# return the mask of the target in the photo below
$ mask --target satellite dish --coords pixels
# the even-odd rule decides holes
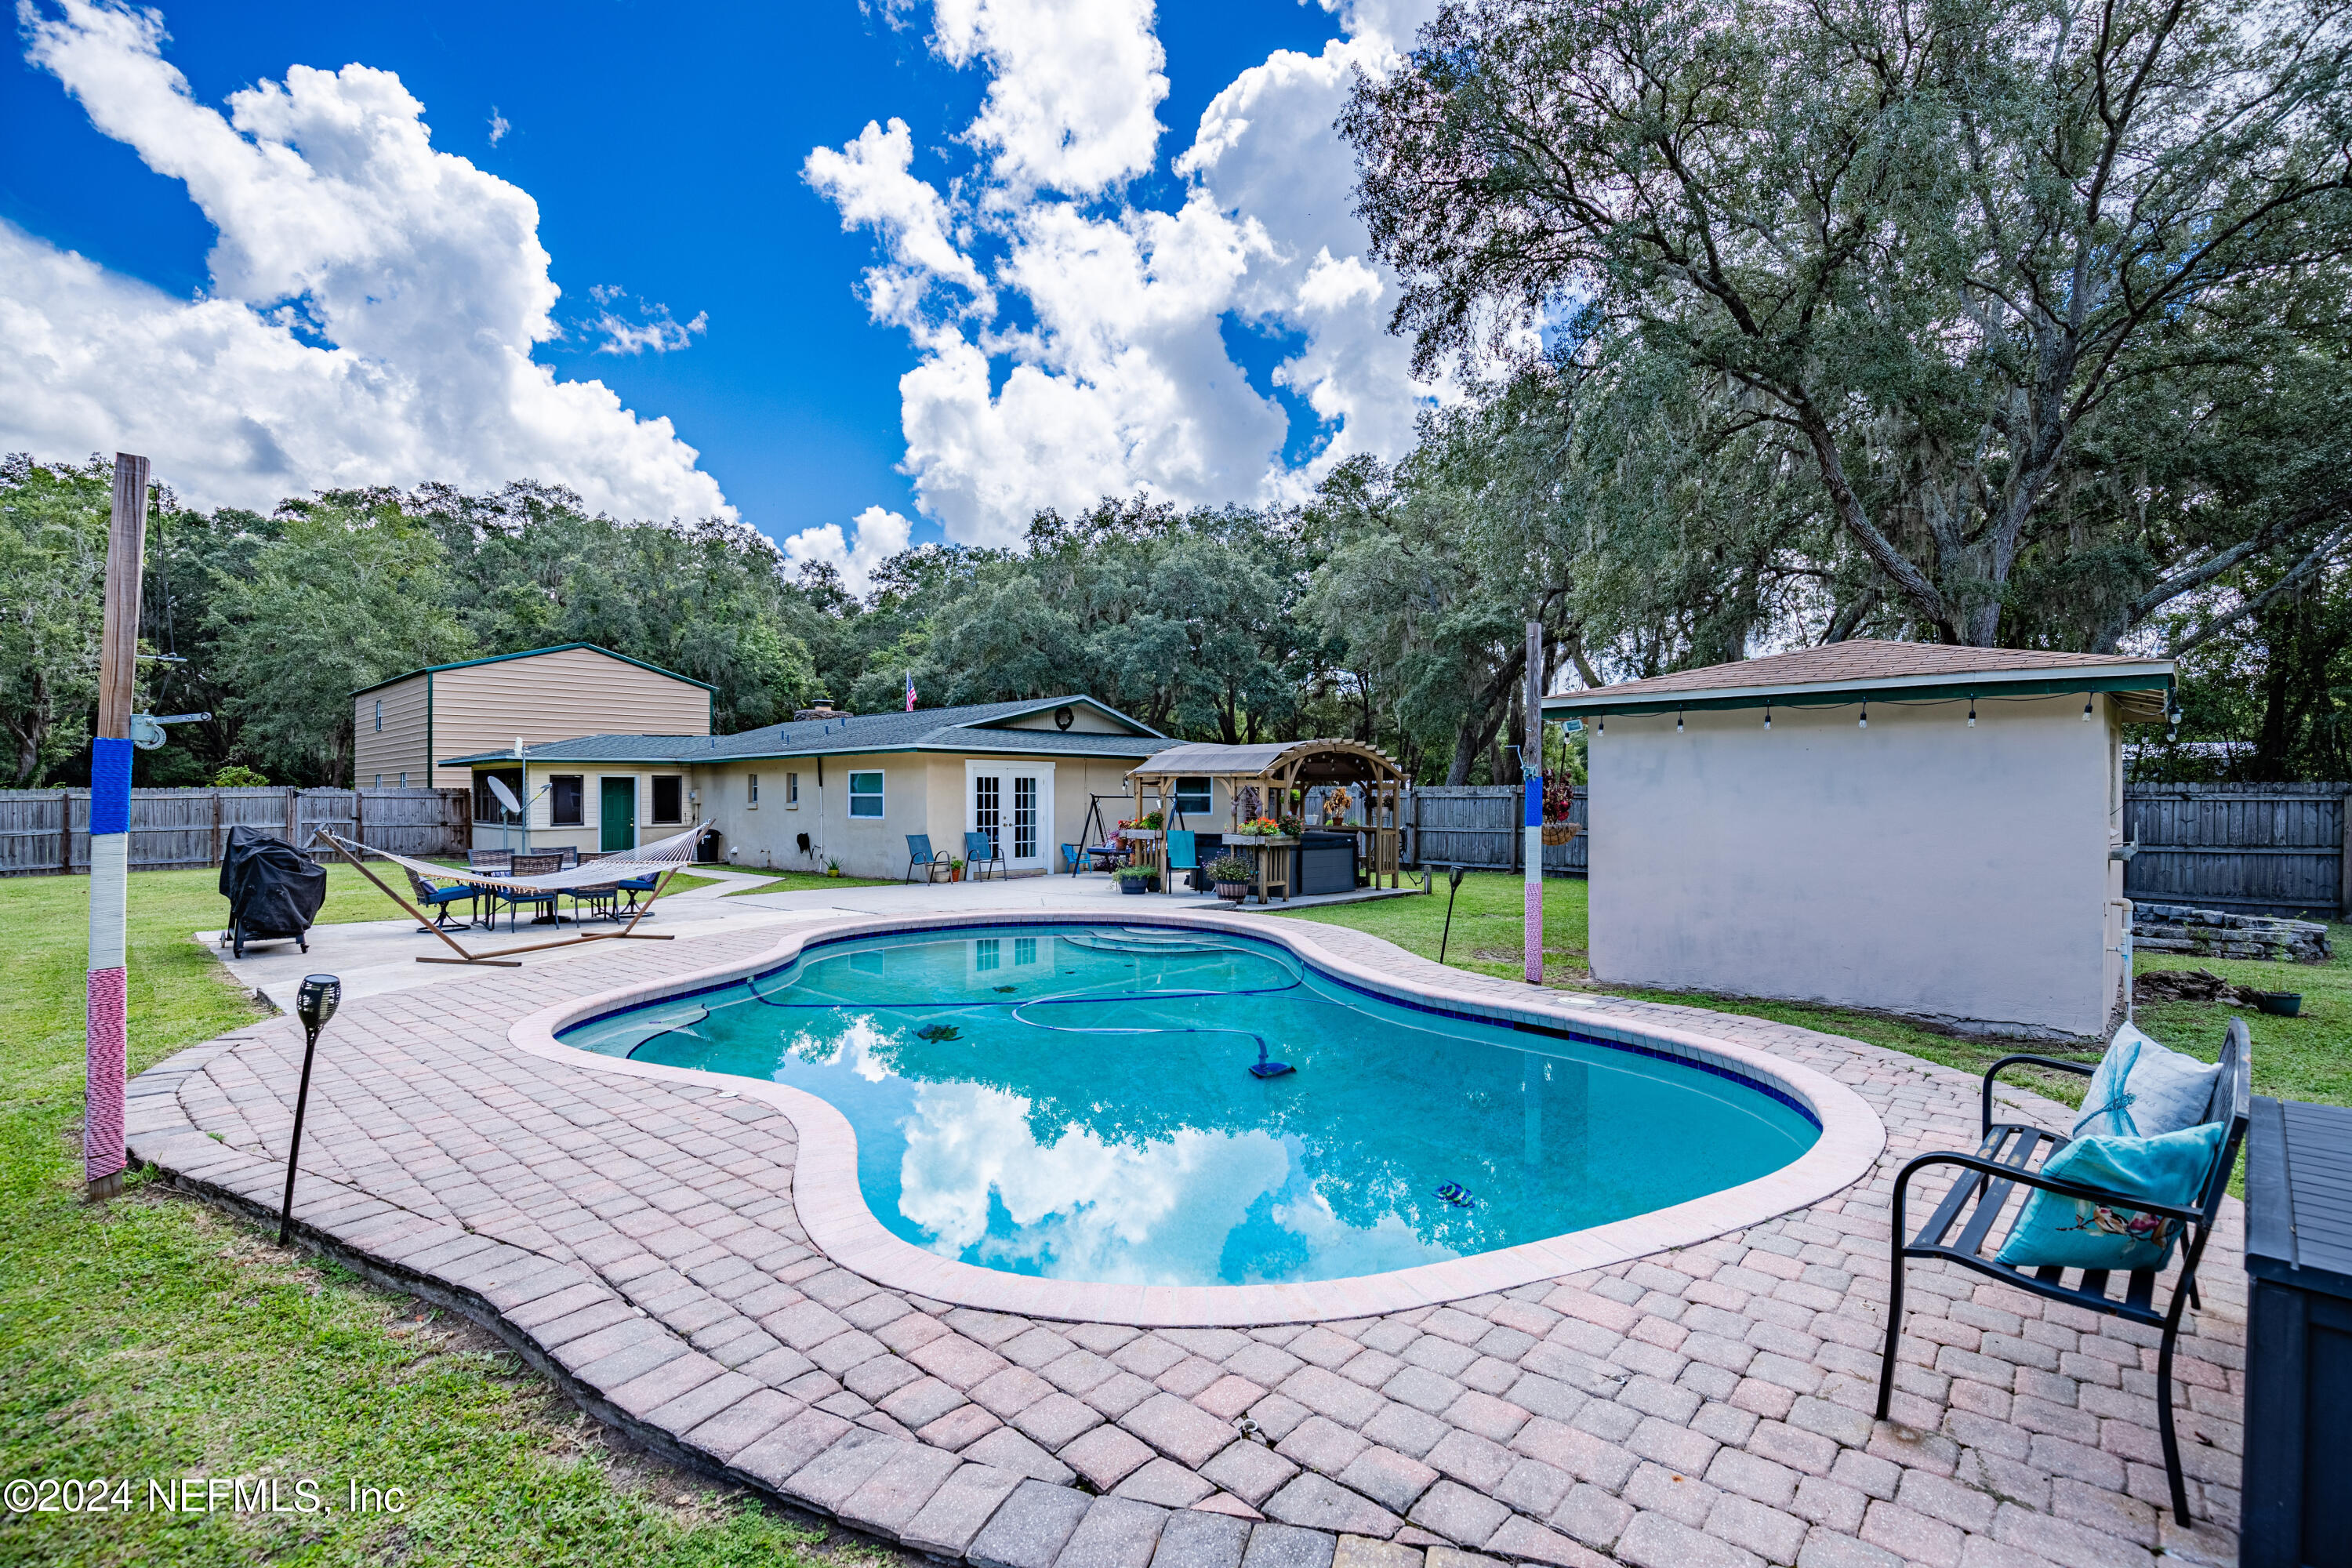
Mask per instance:
[[[519,814],[521,810],[520,805],[511,789],[499,777],[492,775],[487,778],[488,786],[499,805],[506,811]]]

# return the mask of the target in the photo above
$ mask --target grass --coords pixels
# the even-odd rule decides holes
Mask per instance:
[[[482,1331],[307,1256],[281,1254],[261,1231],[134,1175],[124,1198],[93,1208],[79,1201],[87,878],[18,878],[0,881],[0,916],[10,934],[0,965],[0,1479],[130,1478],[129,1508],[0,1516],[0,1564],[200,1564],[262,1561],[306,1564],[814,1563],[816,1537],[761,1503],[631,1455]],[[254,1009],[190,932],[220,925],[226,912],[210,870],[136,874],[129,900],[132,1069],[249,1020]],[[175,1514],[148,1507],[148,1479],[252,1476],[313,1480],[328,1512]],[[394,918],[399,911],[347,867],[332,867],[323,921]],[[345,1484],[404,1489],[401,1513],[350,1511]]]
[[[738,897],[745,895],[838,889],[843,888],[893,885],[890,879],[863,879],[845,876],[835,878],[814,872],[766,870],[744,867],[729,868],[772,879],[758,886],[740,889],[726,896]]]
[[[2254,1043],[2252,1075],[2256,1092],[2337,1104],[2352,1104],[2352,926],[2331,927],[2335,959],[2319,966],[2137,954],[2137,970],[2205,967],[2235,984],[2303,994],[2302,1016],[2279,1018],[2219,1004],[2175,1003],[2136,1009],[2139,1025],[2162,1043],[2209,1061],[2215,1058],[2231,1016],[2245,1013]],[[1545,882],[1545,978],[1548,984],[1750,1016],[1848,1037],[1978,1075],[2000,1057],[2020,1050],[2086,1061],[2096,1060],[2096,1047],[2072,1049],[2010,1039],[1956,1037],[1895,1016],[1864,1010],[1699,993],[1655,991],[1599,984],[1590,974],[1588,883],[1557,878]],[[1503,873],[1466,874],[1455,903],[1446,961],[1453,967],[1508,978],[1520,976],[1524,882]],[[1427,958],[1437,959],[1447,901],[1443,882],[1433,896],[1297,910],[1288,917],[1342,925],[1379,936]],[[2084,1080],[2072,1075],[2028,1070],[2021,1078],[2043,1093],[2079,1105]]]

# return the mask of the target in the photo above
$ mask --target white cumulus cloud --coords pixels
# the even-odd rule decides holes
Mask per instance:
[[[850,592],[862,595],[870,585],[871,574],[887,558],[908,548],[912,525],[905,516],[877,505],[868,507],[853,520],[854,543],[838,522],[807,528],[784,539],[780,546],[786,559],[794,564],[817,563],[835,568]]]
[[[181,181],[217,231],[210,289],[195,300],[178,300],[0,222],[0,446],[54,455],[111,448],[142,451],[188,500],[260,507],[316,487],[439,480],[477,488],[532,477],[568,483],[593,505],[630,518],[733,517],[735,511],[667,419],[637,416],[602,382],[559,381],[531,351],[556,335],[557,296],[530,195],[430,144],[421,105],[392,73],[352,64],[332,72],[299,66],[228,96],[226,113],[195,99],[182,73],[164,60],[161,16],[104,0],[64,0],[53,13],[26,3],[19,12],[30,63],[55,75],[100,132],[129,145],[156,172]],[[700,329],[664,317],[668,348]]]
[[[905,461],[921,511],[961,542],[1014,543],[1039,508],[1082,509],[1104,495],[1143,493],[1181,504],[1279,504],[1301,498],[1336,463],[1364,451],[1393,458],[1411,447],[1418,412],[1457,389],[1412,378],[1408,344],[1385,331],[1397,288],[1353,213],[1353,157],[1332,127],[1359,71],[1385,71],[1423,16],[1417,5],[1327,2],[1346,32],[1317,56],[1278,50],[1219,91],[1170,170],[1181,184],[1171,209],[1133,203],[1124,193],[1160,157],[1157,110],[1168,89],[1150,0],[1066,5],[1055,0],[935,0],[932,47],[945,60],[990,71],[989,93],[959,140],[976,153],[973,166],[919,175],[907,121],[873,122],[843,147],[813,150],[803,174],[852,226],[873,231],[883,259],[865,275],[864,294],[875,321],[907,330],[918,360],[899,382]],[[1271,380],[1304,405],[1304,431],[1280,399],[1255,389],[1226,347],[1233,331],[1267,333],[1289,347]]]

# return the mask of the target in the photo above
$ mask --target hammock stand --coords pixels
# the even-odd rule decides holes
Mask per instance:
[[[418,954],[415,961],[424,963],[472,964],[497,967],[520,967],[520,961],[509,955],[607,940],[673,940],[674,932],[636,932],[635,925],[652,909],[678,867],[672,865],[662,871],[654,889],[623,931],[584,933],[572,937],[509,947],[485,953],[472,953],[368,868],[361,857],[369,851],[399,862],[403,858],[348,842],[321,826],[314,832],[310,844],[324,840],[388,897],[435,933],[457,956]],[[533,879],[502,879],[468,875],[455,879],[489,888],[532,886]],[[447,868],[433,868],[434,873],[446,877],[453,875]]]

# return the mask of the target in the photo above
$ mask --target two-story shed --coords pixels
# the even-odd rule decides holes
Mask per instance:
[[[575,643],[421,668],[353,692],[355,735],[353,781],[363,788],[469,787],[470,769],[434,758],[559,740],[599,730],[623,729],[677,737],[709,735],[713,687],[591,644]]]

